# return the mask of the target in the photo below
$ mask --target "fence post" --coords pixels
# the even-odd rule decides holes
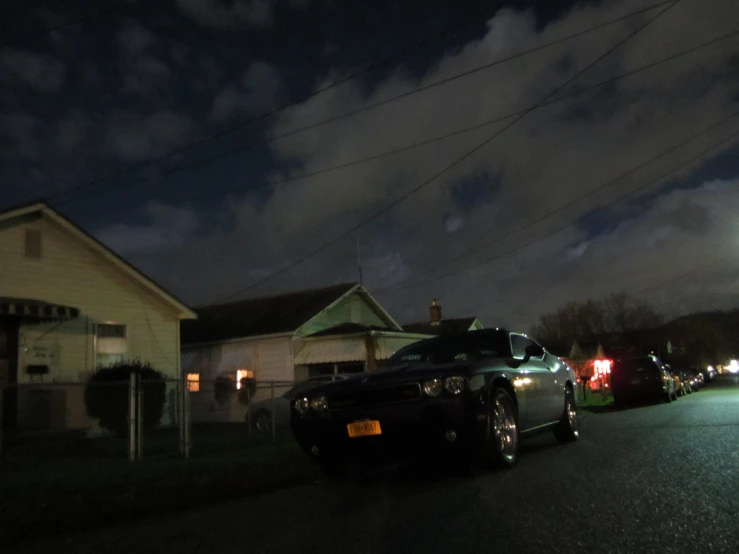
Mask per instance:
[[[274,397],[274,381],[271,381],[271,388],[270,386],[271,394],[271,399],[270,406],[273,408],[270,410],[271,416],[272,443],[276,443],[276,433],[275,420]]]
[[[247,400],[247,406],[246,415],[248,430],[248,435],[251,436],[252,432],[251,409],[251,397],[250,388],[248,385],[246,390]]]
[[[4,439],[3,428],[4,404],[5,390],[6,392],[7,388],[0,388],[0,457],[2,457],[3,451],[3,443]]]
[[[191,441],[191,397],[189,388],[186,383],[183,389],[183,418],[184,422],[183,429],[183,433],[184,445],[183,443],[184,456],[186,459],[190,459]]]
[[[179,451],[181,455],[185,456],[185,436],[184,405],[185,390],[188,388],[187,379],[187,375],[183,374],[179,382],[178,397],[178,419],[179,441]]]
[[[143,385],[141,375],[137,373],[136,377],[137,399],[137,410],[136,414],[137,418],[137,459],[141,459],[143,456],[143,416],[144,412],[143,407],[144,402]]]
[[[129,378],[129,461],[136,461],[136,448],[137,444],[136,439],[137,428],[136,423],[136,374],[132,372]]]

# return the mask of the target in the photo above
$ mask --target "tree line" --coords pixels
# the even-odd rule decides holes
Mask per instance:
[[[573,340],[583,341],[594,340],[605,335],[617,335],[626,336],[636,331],[656,327],[664,322],[664,317],[649,301],[636,298],[624,292],[616,292],[600,300],[588,299],[581,301],[571,301],[555,311],[540,316],[537,323],[530,328],[530,334],[539,341],[545,344],[560,344],[569,343]]]

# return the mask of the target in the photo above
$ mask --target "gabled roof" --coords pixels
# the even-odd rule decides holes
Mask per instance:
[[[467,318],[446,319],[442,319],[439,325],[432,325],[428,322],[419,322],[407,324],[403,326],[404,330],[409,333],[431,335],[435,335],[451,333],[463,333],[469,330],[478,319],[475,317],[465,317]]]
[[[387,331],[388,329],[383,327],[363,325],[364,324],[350,322],[346,322],[306,336],[315,337],[338,335],[343,335],[363,333],[374,331]]]
[[[110,263],[114,267],[141,286],[173,307],[179,312],[180,319],[193,319],[198,316],[183,302],[167,291],[160,285],[113,251],[93,236],[58,212],[44,202],[35,202],[6,210],[0,213],[0,221],[11,221],[15,219],[40,215],[57,224],[87,246],[96,254]]]
[[[182,325],[182,344],[193,344],[222,341],[250,337],[289,333],[294,333],[322,312],[331,307],[351,293],[359,293],[381,313],[393,328],[400,330],[399,326],[362,286],[356,283],[347,283],[327,287],[293,292],[272,296],[248,299],[229,303],[196,308],[199,318],[197,322],[189,322]]]

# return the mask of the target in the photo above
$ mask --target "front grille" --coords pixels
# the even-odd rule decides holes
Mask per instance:
[[[346,393],[330,395],[327,397],[329,410],[346,410],[360,408],[372,407],[407,402],[411,402],[420,399],[421,395],[421,389],[419,383],[404,383],[406,384],[357,391]]]

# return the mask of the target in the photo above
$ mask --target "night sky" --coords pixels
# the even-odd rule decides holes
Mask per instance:
[[[531,108],[671,4],[655,1],[546,2],[269,0],[70,0],[0,0],[0,209],[42,198],[192,305],[357,280],[358,243],[365,284],[400,322],[426,317],[431,298],[438,298],[447,317],[478,315],[487,326],[504,325],[526,328],[541,314],[569,301],[624,290],[654,301],[667,315],[739,306],[739,140],[739,50],[739,11],[734,0],[682,0],[542,106],[510,126],[510,118],[412,148],[408,147]],[[368,110],[370,105],[539,46],[534,52]],[[498,136],[438,178],[430,179],[500,130]],[[638,11],[642,12],[572,39],[544,45]],[[304,131],[293,131],[357,109],[363,111]],[[386,212],[339,240],[349,230],[388,207]],[[272,274],[303,258],[308,259],[270,279]],[[714,44],[664,60],[715,40]]]

